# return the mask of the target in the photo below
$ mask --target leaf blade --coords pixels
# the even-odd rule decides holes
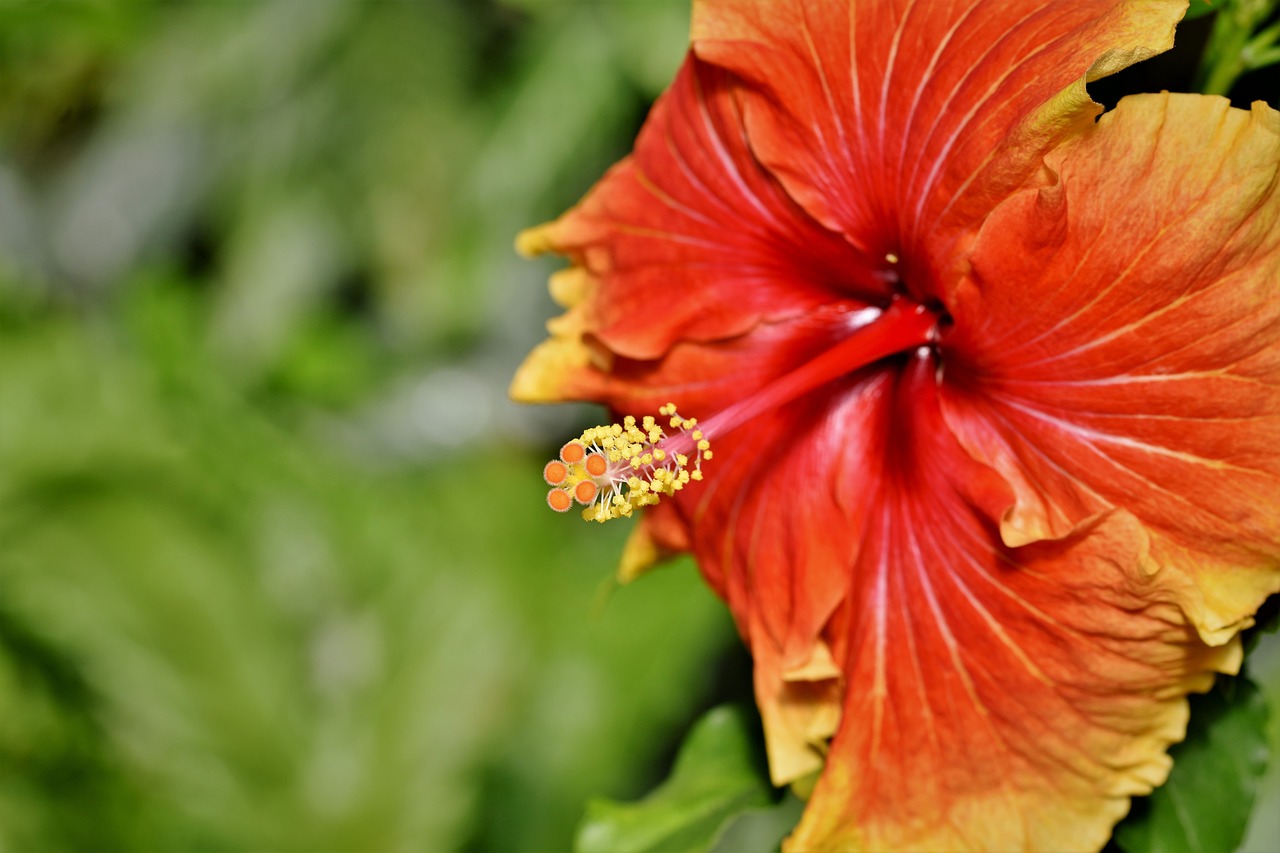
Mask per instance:
[[[600,798],[589,803],[575,840],[576,853],[692,853],[711,849],[726,824],[737,815],[771,804],[771,788],[761,768],[751,726],[745,713],[730,706],[721,706],[707,713],[694,727],[682,746],[669,779],[641,800],[628,804]]]

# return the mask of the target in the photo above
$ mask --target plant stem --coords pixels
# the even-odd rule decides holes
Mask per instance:
[[[1202,93],[1226,95],[1242,74],[1277,61],[1272,47],[1280,36],[1280,22],[1254,34],[1256,30],[1280,7],[1280,0],[1222,0],[1223,6],[1215,16],[1212,31],[1196,75],[1196,89]]]

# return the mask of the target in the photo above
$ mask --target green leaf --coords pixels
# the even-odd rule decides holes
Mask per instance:
[[[743,711],[726,705],[709,711],[693,728],[682,746],[670,778],[638,803],[622,803],[601,799],[590,802],[574,843],[578,853],[643,853],[647,851],[681,853],[710,850],[732,818],[771,803],[771,787],[761,767],[752,727]]]
[[[725,826],[711,849],[710,853],[777,853],[783,840],[798,824],[806,803],[789,791],[784,799],[776,805],[763,809],[749,810],[731,819]]]
[[[1272,596],[1260,607],[1255,616],[1255,624],[1242,634],[1242,642],[1246,657],[1250,656],[1264,635],[1273,634],[1280,630],[1280,596]],[[1261,682],[1266,684],[1265,678]]]
[[[1191,0],[1190,5],[1184,17],[1184,21],[1206,16],[1218,11],[1222,4],[1222,0],[1216,0],[1216,3],[1212,5],[1206,0]]]
[[[1116,827],[1115,843],[1129,853],[1214,853],[1236,849],[1241,843],[1252,809],[1259,780],[1265,771],[1268,755],[1265,731],[1268,710],[1259,689],[1246,678],[1219,678],[1219,684],[1208,695],[1191,697],[1192,715],[1186,740],[1170,750],[1175,766],[1167,783],[1144,800],[1135,801],[1132,815]]]

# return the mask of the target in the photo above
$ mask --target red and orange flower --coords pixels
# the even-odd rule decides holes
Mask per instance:
[[[1280,114],[1263,104],[1239,111],[1218,97],[1166,94],[1129,97],[1101,118],[1084,85],[1169,47],[1186,0],[694,0],[692,51],[627,157],[563,218],[520,236],[523,251],[567,254],[574,266],[552,278],[553,295],[568,309],[517,373],[512,394],[528,401],[596,400],[621,413],[654,413],[672,401],[701,421],[665,420],[587,433],[549,478],[587,502],[597,518],[646,506],[623,560],[627,575],[672,552],[691,551],[750,646],[775,783],[821,773],[790,849],[1099,849],[1133,797],[1162,784],[1188,717],[1185,696],[1240,665],[1239,631],[1280,583]],[[715,448],[700,484],[678,479],[708,440]]]

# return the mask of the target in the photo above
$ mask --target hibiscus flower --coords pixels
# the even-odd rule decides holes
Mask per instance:
[[[774,782],[818,778],[790,849],[1099,849],[1134,797],[1162,783],[1171,767],[1166,748],[1185,734],[1187,695],[1240,666],[1239,631],[1280,581],[1280,114],[1260,103],[1243,112],[1219,97],[1167,94],[1131,96],[1102,117],[1085,84],[1170,47],[1183,0],[703,0],[694,4],[691,51],[673,84],[652,110],[633,151],[563,218],[520,236],[521,250],[566,254],[573,266],[552,278],[552,295],[567,309],[515,376],[513,396],[528,401],[588,400],[659,419],[586,432],[547,473],[557,509],[578,498],[597,519],[644,509],[623,557],[627,577],[670,553],[692,552],[708,582],[728,604],[750,652]]]

